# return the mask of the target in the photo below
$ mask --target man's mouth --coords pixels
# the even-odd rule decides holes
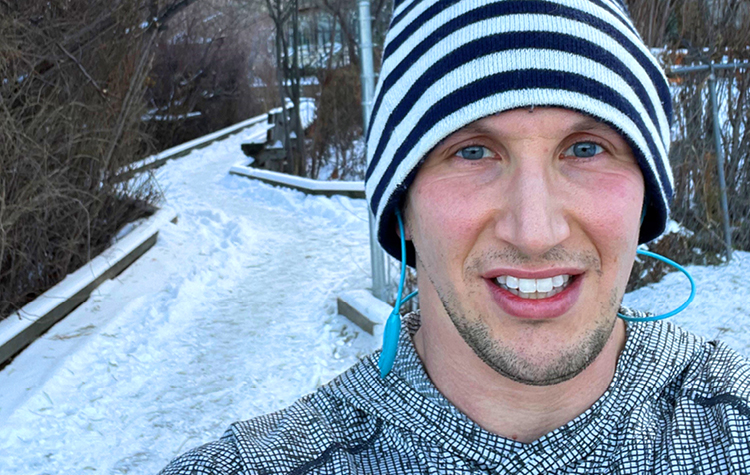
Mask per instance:
[[[520,278],[510,275],[501,275],[491,280],[500,287],[521,298],[533,300],[549,298],[558,294],[564,290],[575,280],[576,276],[568,274],[561,274],[550,277],[538,279],[532,279]]]

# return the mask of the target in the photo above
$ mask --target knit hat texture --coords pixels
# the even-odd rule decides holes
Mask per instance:
[[[378,240],[386,251],[399,260],[400,247],[394,210],[400,206],[421,162],[441,140],[474,121],[493,114],[522,107],[543,106],[561,107],[590,115],[610,125],[628,140],[645,179],[647,207],[638,240],[645,243],[659,236],[666,227],[673,190],[673,179],[668,160],[672,114],[670,90],[663,71],[635,29],[624,4],[617,0],[396,0],[384,47],[382,65],[369,124],[367,147],[366,195],[376,219]],[[414,249],[408,244],[408,263],[414,266]]]

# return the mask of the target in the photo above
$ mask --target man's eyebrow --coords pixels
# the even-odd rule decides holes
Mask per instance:
[[[615,129],[606,123],[593,117],[587,116],[583,116],[568,128],[565,133],[570,134],[578,132],[593,131],[599,131],[613,133],[618,133]],[[446,137],[436,144],[434,148],[442,146],[447,140],[465,135],[492,135],[497,132],[493,129],[484,125],[480,120],[469,124],[463,127],[447,137]]]
[[[455,136],[472,135],[492,135],[494,132],[492,128],[485,126],[479,122],[472,122],[446,137],[436,144],[434,148],[441,147],[447,140],[457,137]]]
[[[480,122],[473,122],[460,129],[456,132],[459,133],[478,134],[489,135],[493,133],[493,129],[484,125]]]
[[[594,130],[614,133],[618,133],[613,127],[602,121],[595,118],[587,116],[579,120],[568,129],[568,133],[582,132]]]

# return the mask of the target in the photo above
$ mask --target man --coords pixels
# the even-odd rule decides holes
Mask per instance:
[[[280,412],[233,425],[221,439],[179,457],[163,473],[343,474],[594,473],[750,473],[750,363],[722,344],[703,340],[663,321],[627,323],[616,317],[639,242],[649,241],[664,232],[673,187],[668,161],[671,113],[669,90],[663,74],[634,29],[623,4],[616,0],[436,1],[397,2],[386,43],[368,139],[367,195],[378,224],[379,241],[391,255],[401,256],[397,210],[404,215],[408,262],[417,269],[421,311],[405,318],[393,369],[381,378],[377,352],[323,388]]]

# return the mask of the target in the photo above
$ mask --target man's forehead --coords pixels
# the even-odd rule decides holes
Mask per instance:
[[[544,109],[559,110],[567,110],[566,120],[559,122],[559,128],[560,133],[568,135],[573,133],[590,131],[593,132],[597,131],[607,133],[614,133],[620,135],[614,128],[599,119],[579,112],[566,109],[550,108],[526,108],[525,111],[532,113],[536,110]],[[509,111],[503,111],[475,121],[463,127],[439,142],[438,147],[447,140],[458,135],[492,135],[498,132],[491,124],[492,118],[504,115],[520,109],[514,109]]]

